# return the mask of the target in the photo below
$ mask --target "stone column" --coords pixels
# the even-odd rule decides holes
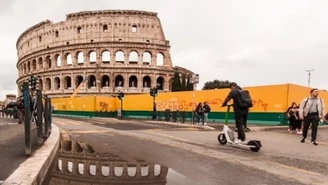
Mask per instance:
[[[151,66],[157,66],[157,54],[154,53],[156,52],[153,52],[151,58]]]
[[[124,64],[127,65],[129,64],[129,55],[130,57],[129,52],[128,54],[126,50],[125,52],[127,53],[124,53]]]
[[[102,54],[100,49],[96,49],[96,64],[100,65],[102,62]]]
[[[142,51],[139,51],[138,54],[138,65],[143,65],[143,55]],[[141,53],[141,54],[140,55],[140,53]]]
[[[63,90],[64,88],[64,78],[62,74],[60,74],[60,86],[59,90]]]
[[[116,61],[114,50],[111,50],[110,53],[110,64],[115,64],[115,59]]]
[[[149,164],[148,176],[153,177],[155,176],[154,164]]]
[[[110,163],[109,168],[110,168],[109,173],[109,178],[111,178],[115,177],[115,165],[112,163]]]
[[[79,170],[78,166],[79,162],[74,160],[73,161],[72,173],[75,175],[79,175]]]
[[[74,67],[78,66],[78,57],[75,52],[72,56],[72,64]]]
[[[128,165],[125,163],[123,166],[123,172],[122,177],[128,178],[129,177],[128,174]]]
[[[68,169],[68,160],[66,159],[62,159],[62,170],[64,174],[66,173],[70,173]]]
[[[89,55],[88,50],[84,50],[83,52],[84,58],[84,65],[89,66],[90,64],[90,59]]]

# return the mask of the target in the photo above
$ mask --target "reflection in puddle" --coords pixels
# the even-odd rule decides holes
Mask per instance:
[[[191,184],[185,177],[172,170],[167,167],[157,164],[153,164],[140,160],[133,163],[126,161],[118,156],[107,153],[98,153],[89,145],[85,143],[74,141],[69,141],[61,141],[59,150],[57,156],[54,161],[48,178],[48,182],[45,182],[46,185],[55,185],[78,184],[86,185],[119,184],[125,185],[129,184],[168,185]]]

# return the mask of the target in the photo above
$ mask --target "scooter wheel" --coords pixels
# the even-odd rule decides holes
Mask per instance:
[[[256,146],[251,148],[250,148],[252,152],[258,152],[260,150],[260,146],[259,143],[258,143],[255,141],[248,141],[250,142],[246,145]]]
[[[224,134],[219,134],[218,139],[219,143],[223,145],[227,143],[227,140]]]

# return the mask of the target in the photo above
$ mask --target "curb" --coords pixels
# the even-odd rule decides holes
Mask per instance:
[[[59,148],[60,134],[58,127],[54,124],[52,124],[52,129],[51,134],[42,146],[31,156],[24,162],[6,179],[2,185],[21,185],[25,184],[32,185],[42,184],[48,171],[49,170],[58,149]]]

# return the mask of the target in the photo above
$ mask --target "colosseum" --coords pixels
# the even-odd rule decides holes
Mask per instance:
[[[184,73],[192,76],[192,72],[184,68],[173,66],[170,55],[170,43],[165,37],[161,23],[156,13],[143,11],[127,10],[104,10],[102,11],[85,11],[66,15],[66,20],[58,23],[54,23],[49,20],[44,21],[29,28],[19,36],[16,44],[18,56],[17,68],[18,72],[17,86],[20,87],[24,81],[28,80],[29,76],[34,75],[40,77],[40,87],[45,95],[52,97],[67,97],[71,96],[76,88],[83,82],[83,86],[79,91],[78,96],[106,95],[117,95],[118,92],[123,92],[128,94],[147,93],[151,87],[157,87],[161,93],[171,91],[171,85],[173,78],[175,72]]]

